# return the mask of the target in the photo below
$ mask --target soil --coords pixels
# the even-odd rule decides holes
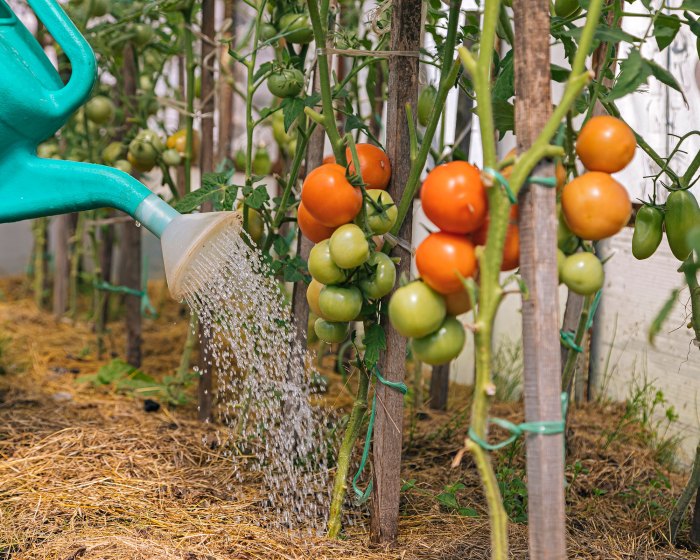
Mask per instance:
[[[258,478],[243,474],[243,482],[234,482],[234,473],[241,465],[210,443],[219,426],[197,422],[195,402],[176,407],[147,394],[118,392],[111,384],[100,387],[75,381],[81,376],[93,374],[123,350],[121,320],[111,322],[102,357],[96,356],[96,338],[88,321],[58,320],[35,307],[22,280],[0,281],[0,559],[117,560],[301,559],[489,559],[488,518],[479,481],[469,455],[455,468],[450,467],[468,429],[469,388],[452,386],[448,412],[406,409],[400,538],[396,546],[385,548],[368,545],[367,510],[353,508],[344,537],[336,541],[265,528],[264,493]],[[671,547],[666,540],[668,514],[687,476],[661,460],[660,446],[648,429],[636,422],[622,403],[592,402],[572,409],[567,436],[567,513],[569,558],[595,559],[700,559],[687,542],[687,528],[683,529],[679,547]],[[150,295],[160,311],[159,319],[144,321],[144,371],[157,378],[172,374],[178,364],[188,322],[183,308],[168,301],[166,288],[154,283]],[[510,518],[509,536],[512,559],[528,559],[523,445],[518,443],[493,456]],[[352,375],[348,381],[327,367],[323,371],[330,381],[324,404],[344,411],[352,402]],[[522,421],[522,402],[494,404],[492,415]],[[332,356],[325,357],[324,365],[331,366]]]

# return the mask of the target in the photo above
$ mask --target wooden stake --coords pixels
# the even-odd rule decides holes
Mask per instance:
[[[429,405],[432,410],[447,410],[447,405],[449,386],[450,363],[437,366],[433,366],[431,375]]]
[[[214,171],[214,96],[209,94],[215,89],[215,78],[213,69],[215,62],[211,55],[214,50],[213,42],[215,35],[215,0],[202,0],[202,22],[201,29],[203,37],[201,41],[201,59],[206,61],[201,67],[201,98],[203,102],[201,108],[203,116],[201,122],[201,137],[200,170],[202,175]],[[213,395],[214,388],[213,379],[214,375],[210,347],[210,341],[206,336],[203,328],[200,324],[199,338],[200,344],[198,399],[198,415],[200,420],[209,421],[212,417]],[[213,210],[210,202],[202,205],[202,211],[207,212]]]
[[[400,474],[402,443],[403,394],[379,383],[376,388],[377,402],[373,449],[374,480],[371,507],[370,541],[377,543],[391,543],[397,539],[401,480]],[[409,134],[405,107],[408,102],[414,109],[417,105],[419,69],[418,58],[397,56],[389,59],[387,123],[387,136],[386,149],[392,165],[392,176],[388,191],[396,202],[400,200],[409,175],[411,166]],[[423,24],[421,0],[404,0],[393,5],[390,50],[401,51],[419,51]],[[406,339],[397,333],[385,318],[383,325],[386,333],[387,349],[380,358],[379,367],[384,377],[391,381],[404,381],[406,365]],[[402,258],[397,271],[399,276],[410,272],[410,256],[404,252],[394,252]],[[400,238],[411,240],[412,221],[410,212],[399,233]]]
[[[562,420],[558,304],[556,190],[536,185],[526,186],[520,195],[520,237],[521,247],[520,268],[530,296],[523,301],[524,395],[526,422]],[[515,0],[513,7],[515,15],[515,81],[516,103],[515,125],[519,152],[533,144],[551,114],[550,55],[549,37],[550,23],[548,4],[537,0]],[[530,435],[526,437],[527,462],[529,551],[530,557],[539,560],[560,560],[566,557],[565,524],[563,435]],[[553,177],[554,170],[551,162],[543,162],[533,170],[533,175]]]
[[[235,80],[237,64],[231,58],[231,64],[224,66],[225,55],[227,56],[229,46],[227,42],[220,47],[220,52],[222,56],[222,62],[220,70],[219,89],[218,95],[219,117],[217,154],[217,161],[222,161],[227,158],[231,158],[231,150],[234,127],[233,113],[234,105],[234,92],[233,87],[227,80]],[[232,0],[224,0],[224,20],[230,21],[230,28],[223,33],[223,39],[230,39],[235,36],[237,16],[237,3]]]

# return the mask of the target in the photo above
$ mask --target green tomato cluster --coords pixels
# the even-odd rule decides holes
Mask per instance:
[[[314,325],[314,330],[319,339],[328,343],[341,342],[347,337],[350,330],[349,323],[362,317],[364,305],[369,305],[390,293],[396,283],[396,265],[389,256],[377,250],[373,240],[369,240],[361,228],[355,224],[346,224],[336,229],[329,239],[324,240],[314,246],[309,254],[308,265],[312,280],[307,289],[307,300],[311,309],[318,317]]]
[[[432,366],[450,362],[460,354],[466,341],[465,329],[457,318],[447,314],[446,298],[418,279],[396,290],[389,303],[389,318],[392,325],[399,334],[412,339],[411,346],[414,356],[419,360]]]

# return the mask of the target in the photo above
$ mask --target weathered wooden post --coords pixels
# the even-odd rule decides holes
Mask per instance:
[[[531,422],[562,420],[561,399],[561,355],[559,343],[557,260],[557,222],[555,189],[532,184],[522,189],[520,197],[520,236],[521,248],[520,269],[529,294],[523,301],[524,392],[526,421]],[[515,26],[515,124],[519,152],[525,150],[534,142],[552,112],[549,35],[550,29],[549,4],[538,0],[514,0]],[[539,435],[529,433],[526,437],[527,461],[529,550],[531,558],[539,560],[559,560],[566,557],[565,523],[563,434]],[[533,175],[553,177],[553,163],[544,161],[534,169]]]
[[[215,28],[215,0],[202,0],[202,22],[201,57],[203,62],[201,68],[201,109],[202,113],[201,126],[201,137],[200,172],[202,176],[214,170],[214,111],[215,103],[213,94],[215,87],[214,65],[216,59],[212,56],[214,52]],[[200,326],[200,354],[199,367],[200,377],[198,387],[198,414],[200,420],[207,421],[212,417],[214,382],[213,364],[211,362],[210,341]],[[211,201],[202,205],[202,211],[212,211]]]
[[[399,500],[401,483],[400,472],[402,441],[403,394],[380,383],[376,388],[377,402],[373,450],[373,487],[371,509],[371,541],[378,543],[389,543],[396,539],[398,531]],[[393,56],[389,62],[386,150],[392,165],[392,176],[388,191],[396,202],[400,200],[411,169],[409,132],[405,107],[407,103],[416,108],[418,93],[419,63],[418,58],[410,56]],[[419,51],[422,26],[422,0],[404,0],[393,5],[390,50],[414,52]],[[385,319],[384,326],[386,334],[387,348],[380,359],[379,366],[384,377],[391,381],[404,381],[407,341],[392,328],[389,321]],[[404,239],[411,239],[412,221],[410,212],[398,235]],[[402,259],[397,271],[398,275],[410,272],[410,258],[402,252]]]

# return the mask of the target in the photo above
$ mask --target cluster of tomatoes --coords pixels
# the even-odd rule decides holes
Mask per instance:
[[[456,316],[466,312],[472,307],[463,283],[464,279],[475,276],[477,270],[476,245],[485,245],[489,221],[487,196],[480,172],[475,166],[463,161],[454,161],[436,167],[428,175],[422,186],[421,197],[423,212],[440,230],[431,234],[417,247],[415,259],[420,278],[397,290],[389,303],[389,318],[396,331],[412,340],[411,345],[415,357],[426,363],[435,365],[448,362],[457,357],[465,344],[465,331]],[[519,238],[517,206],[512,209],[504,250],[502,270],[517,268],[519,260]]]
[[[610,175],[626,167],[633,159],[636,147],[636,139],[632,130],[621,120],[611,116],[596,116],[587,121],[579,133],[576,143],[576,154],[587,171],[565,185],[561,192],[561,212],[559,228],[559,248],[558,259],[560,279],[574,292],[583,295],[590,295],[598,291],[603,286],[604,276],[602,262],[584,245],[583,250],[579,251],[580,241],[597,241],[615,235],[628,223],[632,213],[632,205],[626,189]]]
[[[302,234],[315,243],[309,255],[308,266],[312,279],[306,294],[310,308],[316,316],[314,330],[319,339],[328,343],[342,342],[348,335],[350,323],[371,312],[372,304],[391,292],[396,281],[396,267],[394,261],[381,250],[383,243],[382,235],[388,232],[396,222],[398,211],[390,195],[385,191],[391,176],[390,160],[381,149],[370,144],[357,144],[357,152],[362,186],[355,180],[356,170],[352,163],[346,168],[338,164],[331,158],[308,174],[303,184],[297,219]],[[349,149],[346,158],[352,159]]]

